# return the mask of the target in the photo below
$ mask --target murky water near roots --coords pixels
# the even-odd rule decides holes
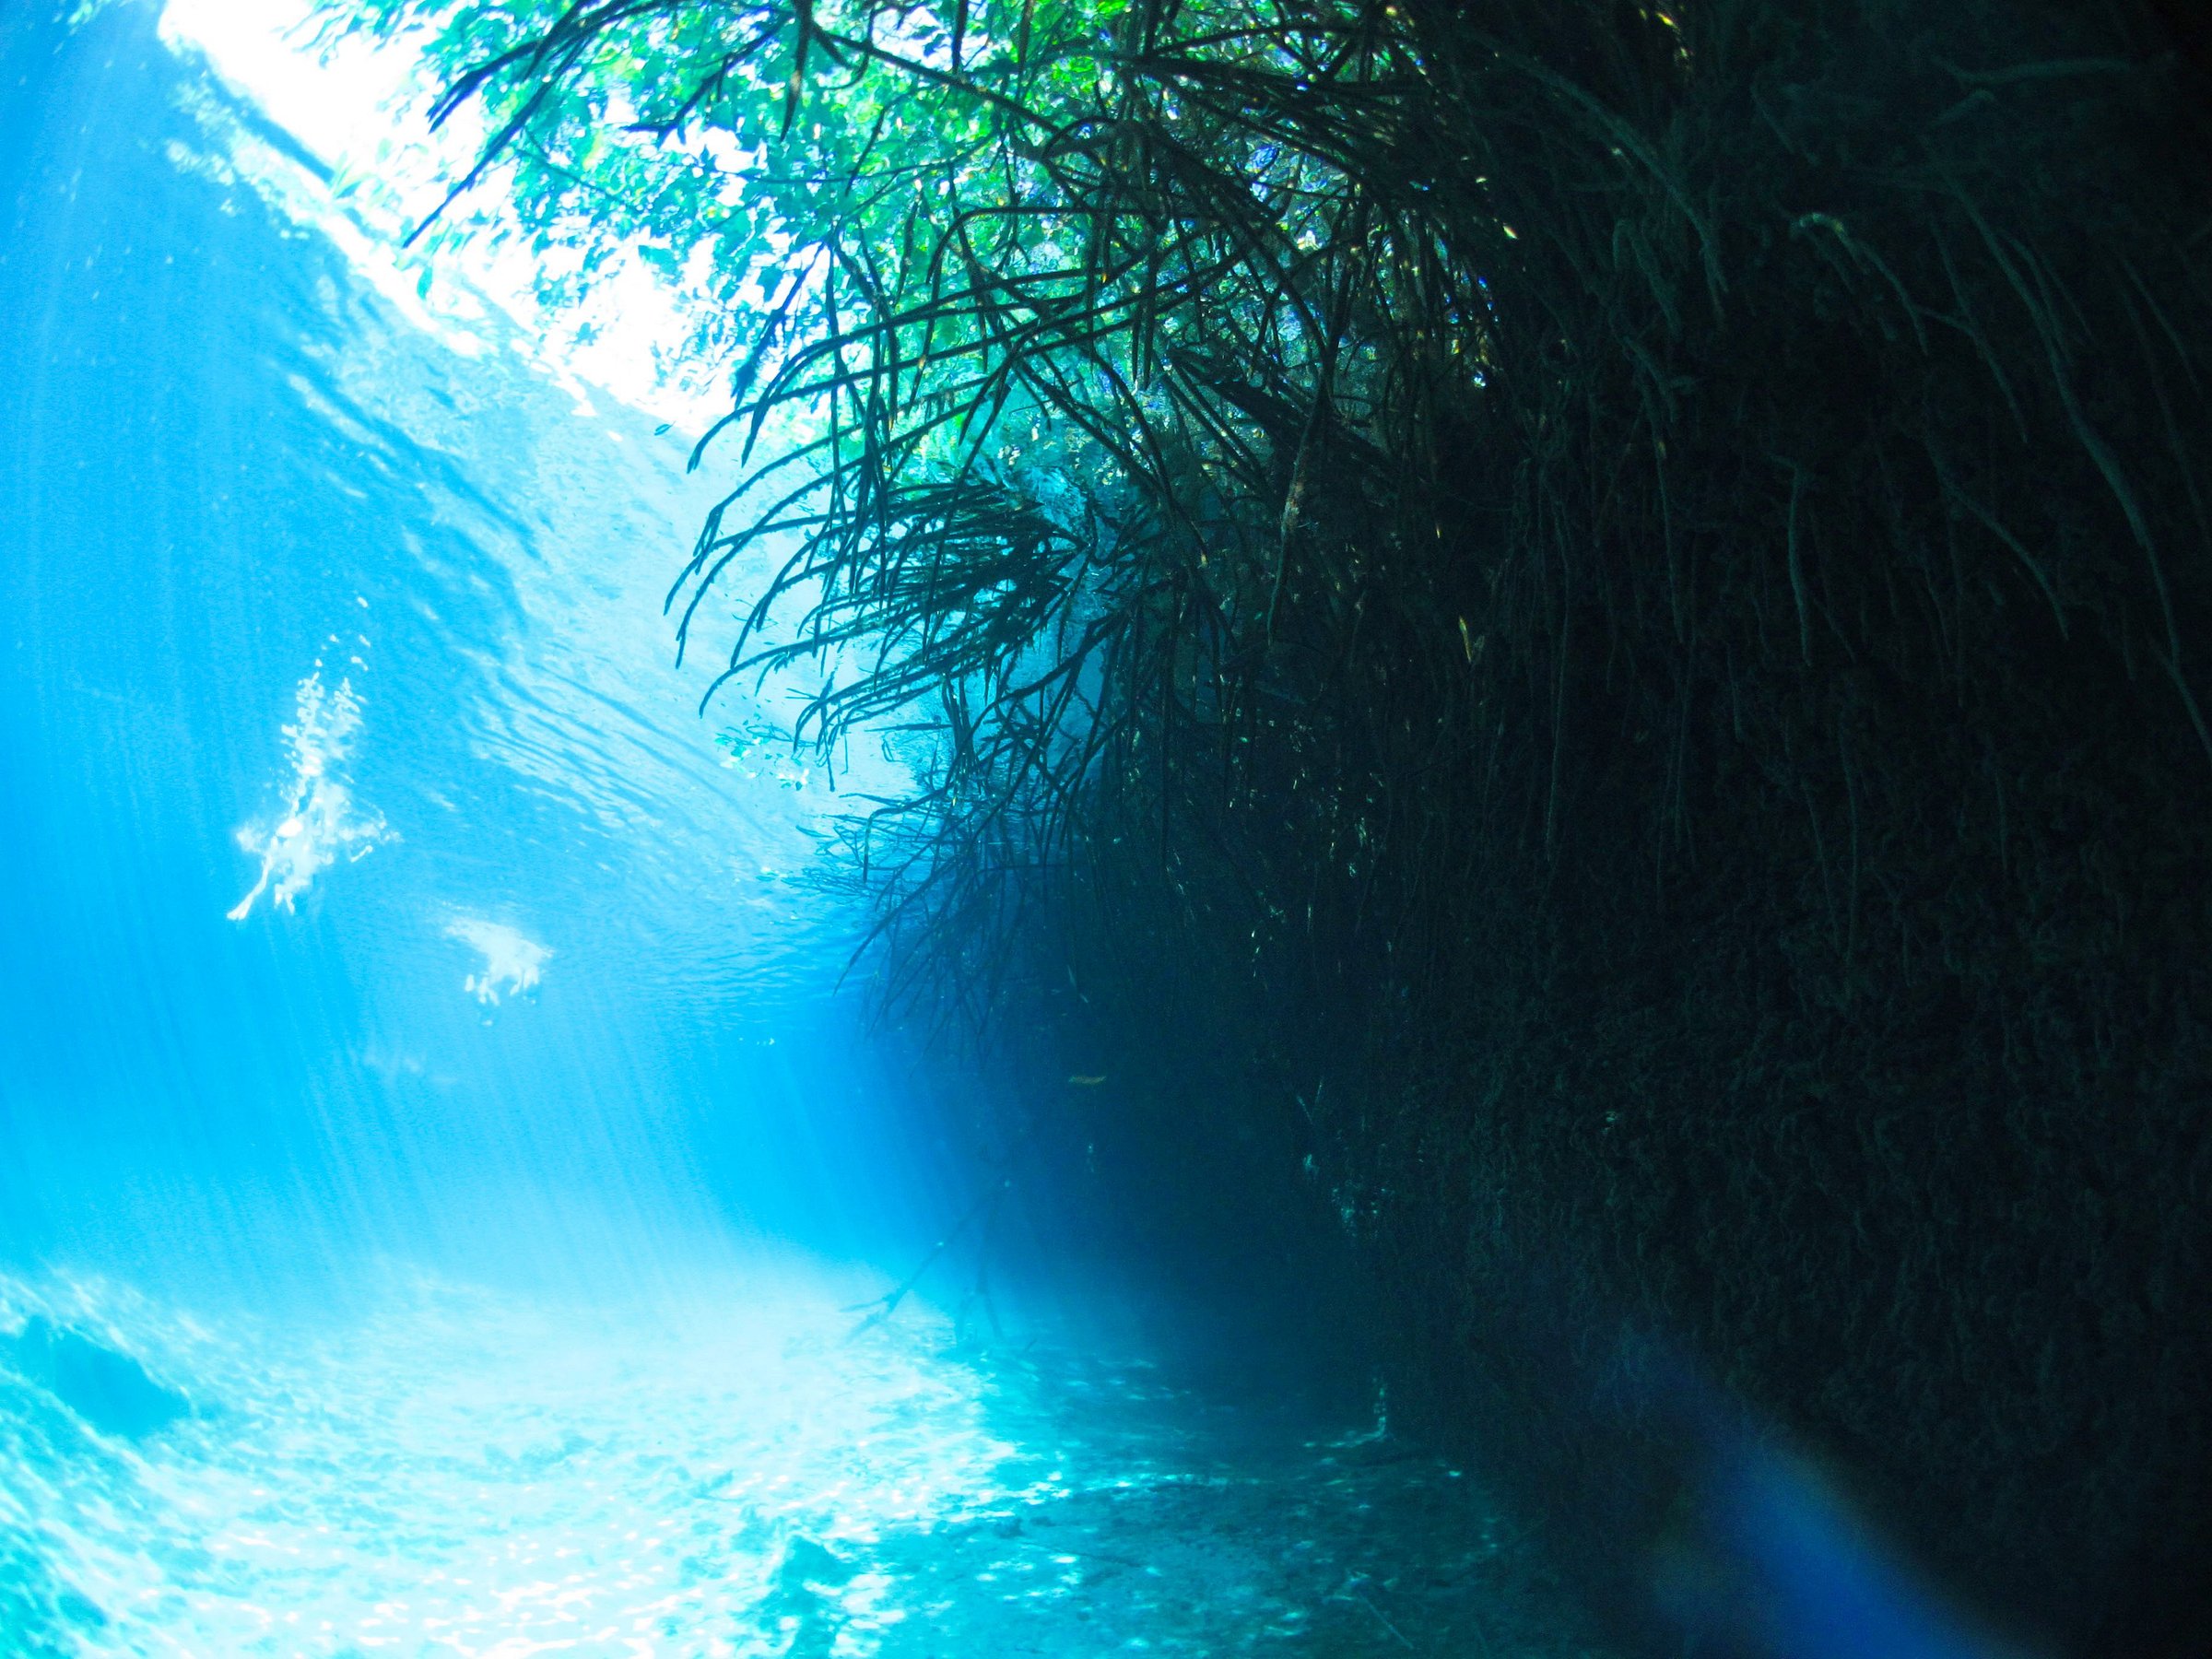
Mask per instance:
[[[77,1654],[583,1654],[971,1655],[1124,1652],[1327,1654],[1559,1652],[1526,1606],[1527,1566],[1458,1473],[1366,1429],[1330,1434],[1259,1406],[1208,1403],[1139,1362],[1111,1363],[1038,1344],[1000,1356],[955,1350],[949,1325],[924,1310],[865,1331],[825,1287],[741,1288],[648,1311],[571,1306],[418,1280],[318,1336],[198,1321],[97,1283],[6,1283],[4,1331],[40,1312],[133,1354],[194,1401],[192,1416],[136,1441],[100,1433],[28,1377],[0,1368],[0,1618],[25,1652]]]

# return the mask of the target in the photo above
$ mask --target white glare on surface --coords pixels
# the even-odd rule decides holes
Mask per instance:
[[[435,258],[400,244],[433,213],[475,159],[483,134],[465,108],[434,133],[426,115],[437,88],[406,43],[374,44],[356,37],[318,47],[314,0],[168,0],[160,23],[164,40],[204,56],[224,81],[333,170],[329,186],[251,133],[223,132],[224,159],[289,218],[331,238],[364,278],[418,325],[465,355],[485,348],[474,324],[490,305],[511,318],[535,365],[571,392],[581,414],[592,412],[592,388],[688,431],[701,430],[727,410],[727,396],[712,370],[684,359],[690,331],[684,300],[642,262],[627,254],[608,262],[582,304],[553,316],[537,302],[542,254],[485,234]],[[456,221],[497,220],[499,179],[495,171],[453,213]]]

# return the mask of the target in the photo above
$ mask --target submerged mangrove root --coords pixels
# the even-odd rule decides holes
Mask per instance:
[[[981,1227],[983,1241],[974,1285],[963,1299],[955,1321],[957,1332],[971,1302],[982,1298],[988,1309],[986,1274],[989,1244],[994,1225],[1013,1184],[1011,1179],[1002,1179],[981,1193],[951,1228],[947,1230],[908,1277],[882,1296],[843,1309],[847,1312],[866,1312],[867,1316],[850,1333],[853,1338],[887,1322],[960,1238]],[[996,1312],[990,1313],[995,1329]]]

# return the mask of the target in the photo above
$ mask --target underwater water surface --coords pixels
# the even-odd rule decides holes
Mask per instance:
[[[398,301],[328,207],[327,168],[159,29],[158,6],[112,6],[76,31],[28,7],[0,18],[0,205],[9,233],[0,263],[0,726],[5,1128],[16,1156],[0,1162],[0,1241],[12,1250],[293,1277],[375,1246],[543,1256],[600,1230],[831,1226],[825,1204],[873,1218],[899,1206],[870,1171],[908,1179],[896,1112],[857,1062],[826,992],[843,965],[846,918],[801,883],[827,795],[806,767],[748,742],[775,702],[728,697],[700,719],[705,673],[677,675],[660,599],[713,488],[683,472],[686,442],[646,415],[548,373],[515,322],[484,306],[473,336]]]

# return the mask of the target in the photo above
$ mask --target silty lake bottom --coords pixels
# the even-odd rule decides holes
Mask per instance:
[[[182,1394],[182,1416],[139,1439],[90,1426],[117,1395],[0,1380],[0,1613],[15,1653],[137,1654],[608,1653],[977,1655],[1132,1653],[1575,1653],[1527,1556],[1464,1473],[1367,1425],[1328,1420],[1262,1391],[1185,1386],[1157,1362],[1110,1359],[1042,1333],[1005,1352],[956,1345],[947,1321],[924,1308],[865,1330],[838,1299],[860,1289],[792,1269],[781,1279],[743,1274],[608,1307],[400,1277],[355,1316],[301,1325],[194,1317],[109,1285],[61,1279],[0,1284],[7,1324],[44,1317],[143,1358],[147,1377]]]

